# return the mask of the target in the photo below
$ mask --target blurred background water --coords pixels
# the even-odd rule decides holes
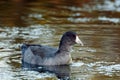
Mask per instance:
[[[49,0],[13,0],[0,0],[0,6],[1,4],[0,11],[0,80],[32,80],[36,79],[43,80],[57,80],[58,78],[58,74],[62,79],[63,75],[61,74],[66,74],[69,79],[74,80],[102,80],[100,79],[107,80],[120,80],[120,1],[118,0]],[[50,68],[50,70],[56,69],[57,74],[55,73],[46,72],[30,71],[25,71],[21,69],[21,56],[20,45],[23,43],[27,43],[40,44],[49,45],[55,47],[57,47],[59,43],[60,38],[63,33],[70,30],[72,30],[78,33],[79,36],[83,42],[85,46],[82,47],[78,45],[76,45],[72,48],[74,48],[72,52],[73,64],[68,67],[66,67]]]

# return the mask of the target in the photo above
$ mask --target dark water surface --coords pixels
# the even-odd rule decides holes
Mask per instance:
[[[69,78],[72,80],[102,80],[100,79],[107,80],[120,80],[120,1],[118,0],[91,0],[93,1],[87,0],[47,0],[41,1],[43,0],[11,0],[5,1],[7,0],[1,0],[0,3],[1,7],[0,8],[0,80],[33,80],[37,79],[42,80],[56,80],[59,78],[64,78],[68,79]],[[68,30],[72,30],[78,33],[79,36],[83,42],[85,46],[82,47],[76,44],[73,48],[72,54],[73,62],[74,63],[69,66],[65,66],[49,67],[46,68],[51,71],[49,72],[40,71],[32,70],[34,71],[28,70],[22,70],[21,67],[21,56],[20,45],[23,43],[29,43],[49,45],[55,47],[57,47],[59,43],[60,38],[63,33]]]

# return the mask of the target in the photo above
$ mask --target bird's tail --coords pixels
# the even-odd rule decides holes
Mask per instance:
[[[22,44],[21,48],[22,56],[22,61],[21,59],[22,63],[21,67],[24,68],[25,64],[26,65],[24,61],[24,57],[25,53],[24,55],[25,51],[29,48],[28,47],[26,44]]]
[[[22,54],[24,54],[28,47],[26,44],[23,44],[21,47]]]

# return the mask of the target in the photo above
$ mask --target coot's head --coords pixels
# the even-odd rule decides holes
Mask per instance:
[[[81,41],[76,33],[72,31],[67,31],[69,32],[65,32],[62,37],[60,43],[60,45],[65,44],[72,45],[76,44],[76,43],[81,45],[82,47],[83,45],[82,41]]]

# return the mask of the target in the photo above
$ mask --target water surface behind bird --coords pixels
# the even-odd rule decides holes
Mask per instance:
[[[100,79],[107,80],[109,79],[114,80],[119,80],[120,78],[120,17],[119,19],[120,13],[120,1],[118,0],[93,0],[92,2],[88,0],[75,0],[77,1],[71,0],[70,1],[64,0],[49,0],[51,1],[43,0],[45,1],[37,0],[31,1],[19,0],[13,0],[9,1],[1,0],[0,3],[1,7],[0,8],[0,79],[3,80],[11,80],[16,79],[18,80],[25,79],[56,80],[58,76],[60,78],[64,77],[69,78],[73,80],[79,79],[86,80],[102,80]],[[58,47],[59,41],[61,37],[64,32],[69,31],[67,30],[72,30],[78,33],[78,35],[85,45],[82,47],[78,45],[75,45],[71,53],[73,60],[73,65],[72,63],[69,67],[64,66],[60,67],[47,67],[47,69],[54,71],[52,72],[42,72],[34,70],[28,70],[30,71],[22,70],[21,67],[21,53],[20,48],[19,46],[23,43],[28,43],[48,45],[55,47]],[[42,69],[39,66],[38,69]],[[64,69],[65,71],[61,70]]]

